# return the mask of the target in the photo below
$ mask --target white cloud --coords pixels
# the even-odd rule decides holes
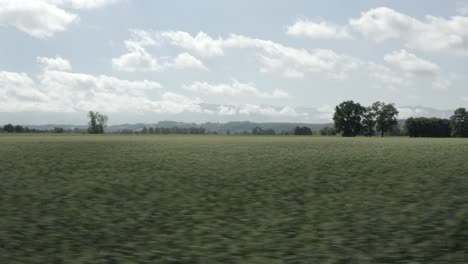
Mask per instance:
[[[182,53],[175,57],[172,62],[166,64],[166,67],[178,69],[197,69],[206,71],[208,70],[206,66],[198,59],[191,55],[187,53]]]
[[[324,21],[320,21],[316,22],[308,20],[299,20],[294,24],[287,28],[287,34],[295,36],[302,36],[314,39],[348,39],[352,38],[347,28],[328,23]]]
[[[0,0],[0,25],[5,26],[12,26],[32,36],[40,38],[44,38],[52,36],[54,33],[64,31],[73,23],[79,20],[78,16],[70,13],[52,4],[39,0],[35,1],[27,0]]]
[[[35,83],[28,75],[24,73],[20,73],[1,71],[0,74],[0,100],[2,103],[0,106],[1,110],[7,112],[19,111],[28,110],[35,110],[35,108],[40,102],[44,102],[47,98],[45,94],[35,88]]]
[[[151,109],[151,100],[147,99],[145,92],[161,88],[159,83],[145,80],[141,81],[132,81],[120,79],[110,76],[102,75],[96,76],[87,74],[66,72],[62,71],[46,71],[38,77],[37,88],[46,94],[48,98],[46,105],[50,111],[63,111],[67,112],[82,111],[86,111],[90,109],[98,109],[102,111],[113,112],[138,111],[145,111]]]
[[[299,71],[317,72],[330,71],[335,70],[337,64],[341,57],[332,50],[320,49],[316,49],[311,51],[289,47],[283,45],[272,41],[253,38],[240,35],[232,35],[224,41],[224,46],[228,48],[258,48],[269,58],[280,62],[280,67],[288,66],[288,69],[295,69]]]
[[[385,61],[398,67],[403,71],[407,73],[416,74],[435,74],[440,71],[440,67],[436,64],[426,60],[419,58],[414,54],[410,53],[403,49],[402,50],[396,51],[385,55],[384,58]]]
[[[193,112],[202,112],[203,110],[201,106],[202,101],[198,98],[193,98],[182,95],[169,92],[165,92],[162,96],[161,100],[155,101],[151,103],[151,110],[155,112],[170,113]]]
[[[209,69],[199,60],[193,56],[187,53],[182,53],[170,60],[165,62],[159,63],[157,59],[150,54],[142,47],[132,47],[132,51],[121,56],[116,58],[112,58],[112,65],[114,69],[122,71],[131,72],[157,72],[162,71],[168,69],[196,69],[206,71]]]
[[[366,63],[364,68],[372,79],[376,81],[380,86],[389,90],[398,91],[402,87],[408,86],[409,82],[409,76],[402,74],[396,72],[386,66],[372,62]]]
[[[243,118],[248,118],[257,116],[290,118],[295,117],[307,117],[308,113],[299,113],[294,109],[287,106],[283,107],[263,106],[251,104],[228,106],[223,105],[213,108],[205,106],[200,98],[182,95],[171,92],[160,92],[161,85],[157,82],[145,80],[141,81],[133,81],[121,79],[105,75],[94,75],[65,71],[57,69],[71,69],[71,67],[56,66],[58,58],[37,58],[44,67],[42,72],[34,79],[23,73],[0,71],[0,112],[20,112],[29,111],[52,112],[83,112],[94,110],[110,113],[121,112],[151,112],[167,114],[192,113],[203,113],[222,116],[229,115],[236,115]],[[235,86],[245,90],[249,93],[265,96],[281,97],[286,96],[282,91],[275,91],[269,94],[260,92],[251,84],[245,84],[233,82]]]
[[[71,65],[68,60],[66,60],[60,57],[53,58],[41,57],[37,57],[37,62],[39,63],[43,70],[48,70],[48,71],[52,70],[65,71],[69,71],[72,69]]]
[[[201,32],[193,37],[188,32],[176,31],[168,31],[151,34],[140,30],[140,34],[146,37],[151,36],[145,43],[159,43],[165,41],[171,45],[177,46],[204,56],[220,56],[224,55],[225,49],[232,48],[242,49],[249,48],[259,49],[264,54],[260,54],[261,72],[271,72],[280,71],[284,76],[289,77],[297,78],[301,76],[306,72],[339,72],[352,68],[347,67],[349,60],[347,57],[339,55],[331,50],[322,49],[308,50],[289,47],[267,40],[258,39],[239,35],[231,35],[227,38],[213,38],[205,33]],[[132,33],[132,39],[126,42],[127,48],[133,49],[140,44],[139,48],[143,50],[137,36]]]
[[[101,8],[117,2],[118,0],[44,0],[47,2],[58,5],[64,5],[69,6],[76,9],[90,9]]]
[[[55,33],[64,31],[74,23],[78,23],[80,19],[78,15],[69,12],[65,10],[66,8],[77,9],[91,9],[104,7],[120,0],[0,0],[0,26],[9,26],[14,27],[34,37],[41,38],[52,37]]]
[[[405,41],[407,47],[417,49],[428,51],[443,51],[461,55],[468,55],[468,32],[466,29],[468,26],[468,17],[460,16],[454,16],[447,19],[442,17],[426,16],[424,20],[419,20],[386,7],[379,7],[362,13],[360,18],[350,20],[350,25],[365,36],[378,42],[393,39],[401,39]]]
[[[427,75],[433,77],[432,83],[431,84],[433,89],[443,91],[448,90],[452,85],[454,78],[455,78],[453,74],[444,73],[438,65],[432,62],[419,58],[414,54],[410,53],[405,50],[399,50],[385,55],[384,60],[389,63],[398,67],[403,73],[398,76],[390,70],[380,70],[380,76],[383,82],[386,78],[389,84],[393,82],[393,87],[402,86],[409,83],[409,78],[413,75]]]
[[[220,115],[248,115],[246,116],[255,115],[274,116],[293,117],[306,116],[306,113],[299,113],[293,108],[287,106],[283,107],[279,107],[263,106],[251,104],[246,104],[244,105],[233,106],[229,106],[223,105],[219,106],[217,113]]]
[[[189,33],[181,31],[166,31],[159,34],[163,38],[169,41],[172,45],[180,47],[197,53],[204,56],[218,56],[224,54],[223,47],[223,40],[219,38],[215,39],[203,32],[199,32],[196,36],[192,37]]]
[[[283,98],[288,97],[288,94],[282,90],[276,89],[271,93],[259,91],[254,83],[242,83],[234,79],[231,84],[213,84],[205,82],[195,82],[189,85],[186,85],[185,88],[192,91],[229,96],[236,96],[243,95],[260,97],[269,98]]]
[[[145,72],[158,71],[162,70],[162,67],[155,58],[148,53],[143,47],[132,46],[130,52],[123,55],[117,58],[112,58],[112,64],[113,68],[121,71],[134,72],[140,71]]]
[[[125,45],[128,50],[132,50],[136,48],[151,46],[157,46],[160,44],[158,40],[156,35],[150,32],[143,30],[133,29],[129,29],[131,35],[129,39],[125,41]]]
[[[185,111],[201,111],[200,99],[166,92],[161,94],[159,98],[151,99],[151,95],[158,94],[161,85],[157,82],[145,80],[137,81],[126,80],[104,75],[94,75],[50,69],[46,67],[42,73],[33,79],[24,73],[8,72],[0,72],[0,101],[1,99],[0,111],[7,112],[35,111],[54,112],[79,112],[94,109],[107,112],[124,112],[147,111],[173,113]],[[49,58],[41,58],[39,62],[48,62],[56,60]]]
[[[182,31],[166,31],[153,33],[142,30],[133,30],[131,39],[127,40],[125,44],[132,53],[136,46],[141,49],[145,46],[169,44],[198,54],[205,57],[220,56],[224,55],[226,49],[255,49],[261,51],[258,55],[261,66],[259,68],[260,72],[266,73],[275,72],[279,72],[284,76],[290,78],[301,78],[307,73],[313,72],[314,73],[322,72],[329,73],[328,76],[335,78],[334,76],[346,76],[348,71],[356,69],[352,67],[355,63],[351,57],[340,55],[331,50],[321,49],[308,50],[290,47],[271,41],[232,34],[226,38],[214,38],[203,32],[200,32],[194,36]]]
[[[159,36],[148,31],[132,29],[134,30],[130,30],[131,34],[131,38],[125,41],[125,46],[129,52],[118,57],[112,59],[113,68],[117,70],[129,72],[156,72],[168,69],[196,69],[206,71],[209,69],[200,60],[188,53],[181,53],[175,57],[165,61],[166,62],[161,62],[147,51],[146,47],[156,46],[160,45]]]
[[[94,110],[110,113],[121,112],[151,112],[173,114],[189,112],[194,113],[204,113],[222,115],[232,115],[249,116],[254,115],[292,117],[300,117],[308,114],[300,113],[290,107],[282,107],[262,106],[250,104],[234,106],[220,106],[214,110],[204,109],[202,100],[197,97],[191,97],[170,92],[160,93],[158,98],[152,99],[147,92],[157,91],[162,87],[159,83],[145,80],[141,81],[132,81],[120,79],[111,76],[101,75],[97,76],[86,74],[52,70],[46,70],[35,79],[23,73],[0,71],[0,99],[2,103],[0,107],[1,112],[39,111],[44,112],[83,112]]]
[[[378,7],[380,8],[371,9],[362,13],[360,18],[356,19],[351,19],[349,23],[355,29],[359,31],[367,37],[375,40],[376,41],[383,41],[389,39],[397,39],[401,37],[404,32],[410,30],[414,27],[413,24],[419,23],[417,20],[386,7]]]

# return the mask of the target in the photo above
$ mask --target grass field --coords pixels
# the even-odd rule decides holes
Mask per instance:
[[[468,263],[468,140],[453,139],[370,138],[250,136],[51,136],[6,136],[0,136],[0,263],[319,263]]]

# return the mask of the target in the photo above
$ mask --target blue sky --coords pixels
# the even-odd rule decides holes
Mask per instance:
[[[395,102],[399,107],[403,117],[425,113],[415,106],[451,109],[468,104],[467,76],[468,42],[468,1],[188,1],[97,0],[0,0],[0,113],[42,113],[39,118],[22,119],[30,123],[48,122],[46,113],[67,113],[76,117],[89,110],[105,112],[116,120],[132,122],[132,113],[138,121],[151,122],[166,119],[186,121],[224,121],[235,120],[329,122],[333,106],[344,100],[352,99],[368,105],[375,101]]]

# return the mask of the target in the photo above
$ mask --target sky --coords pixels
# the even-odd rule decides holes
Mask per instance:
[[[403,118],[424,113],[424,107],[446,110],[468,105],[468,1],[384,0],[273,1],[259,0],[216,1],[212,0],[188,1],[100,0],[0,0],[0,123],[17,118],[23,123],[84,123],[89,110],[107,113],[111,123],[157,122],[164,119],[191,122],[247,120],[261,122],[330,122],[335,104],[351,99],[367,106],[376,100],[397,104]]]

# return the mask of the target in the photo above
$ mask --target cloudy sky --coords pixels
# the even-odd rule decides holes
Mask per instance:
[[[82,122],[86,111],[95,110],[107,113],[112,122],[153,122],[165,119],[188,121],[224,121],[235,120],[329,122],[333,106],[343,101],[351,99],[367,105],[377,100],[396,103],[407,117],[420,106],[442,109],[451,109],[468,104],[468,1],[384,0],[273,1],[263,0],[210,1],[78,0],[0,0],[0,113],[0,119],[19,115],[25,123]],[[76,119],[55,119],[60,114]]]

